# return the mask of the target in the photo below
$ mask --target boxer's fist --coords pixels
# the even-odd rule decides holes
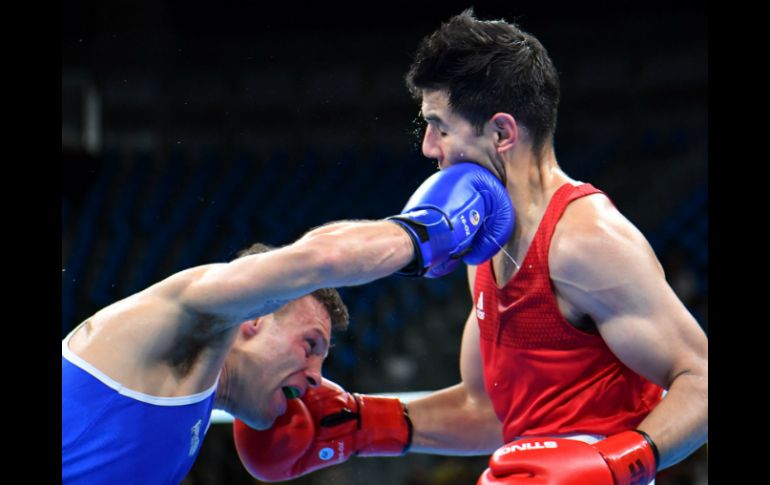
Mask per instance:
[[[401,214],[388,218],[403,227],[411,237],[415,248],[416,260],[397,274],[412,276],[438,277],[453,271],[461,260],[469,264],[479,264],[491,258],[510,237],[514,223],[514,210],[504,186],[491,172],[474,163],[462,163],[445,168],[431,176],[421,185],[408,201]]]
[[[646,436],[634,431],[625,431],[591,445],[580,441],[556,438],[527,438],[510,443],[497,450],[490,459],[490,466],[479,478],[477,485],[583,485],[646,485],[654,478],[657,464],[654,446]]]
[[[238,419],[234,419],[234,438],[237,452],[246,469],[256,478],[266,481],[280,481],[295,478],[319,469],[346,461],[351,455],[368,456],[395,456],[405,453],[411,443],[411,423],[403,405],[398,399],[348,393],[335,383],[324,379],[320,387],[316,389],[309,389],[302,398],[289,400],[286,413],[278,417],[271,429],[260,431],[254,430]]]

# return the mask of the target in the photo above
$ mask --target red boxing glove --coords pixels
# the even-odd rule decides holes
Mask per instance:
[[[324,379],[320,387],[308,390],[301,399],[289,399],[286,413],[278,417],[269,430],[255,430],[236,418],[234,422],[234,438],[237,452],[243,464],[252,476],[264,481],[284,481],[304,475],[321,468],[345,462],[351,455],[366,456],[396,456],[404,454],[411,444],[412,426],[403,404],[396,398],[391,398],[348,393],[335,383]]]
[[[527,438],[510,443],[497,450],[490,459],[490,466],[479,478],[477,485],[583,485],[647,485],[655,476],[658,457],[656,447],[646,434],[640,431],[625,431],[591,445],[580,441],[558,438]]]

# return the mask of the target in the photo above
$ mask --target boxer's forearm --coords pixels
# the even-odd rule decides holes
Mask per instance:
[[[410,402],[408,407],[413,426],[413,439],[410,452],[449,455],[480,455],[489,454],[503,444],[502,437],[501,424],[490,405],[482,400],[477,400],[468,395],[462,383],[452,387],[438,391],[420,399]]]
[[[675,379],[665,397],[653,411],[637,428],[647,433],[655,443],[658,449],[660,456],[659,470],[672,466],[684,459],[699,448],[708,440],[708,393],[707,376],[692,374],[684,374]]]
[[[265,253],[246,256],[225,264],[217,264],[191,269],[174,277],[181,282],[172,284],[166,292],[181,301],[185,307],[210,315],[225,315],[230,325],[273,311],[287,302],[305,295],[319,288],[349,286],[363,284],[389,275],[399,270],[414,258],[414,247],[408,234],[396,224],[388,221],[358,221],[331,224],[310,232],[293,244]]]

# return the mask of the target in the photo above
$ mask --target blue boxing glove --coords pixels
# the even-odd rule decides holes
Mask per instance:
[[[412,276],[440,277],[453,271],[461,261],[474,265],[482,263],[496,254],[511,235],[514,225],[514,210],[504,186],[490,171],[474,163],[460,163],[444,169],[426,179],[409,200],[400,215],[387,218],[401,225],[412,238],[416,255],[415,260],[396,274]]]

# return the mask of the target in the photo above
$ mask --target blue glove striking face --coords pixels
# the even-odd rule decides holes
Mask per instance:
[[[479,264],[494,256],[511,235],[514,224],[514,210],[504,186],[491,172],[474,163],[461,163],[442,170],[426,179],[408,201],[401,214],[387,218],[402,226],[412,238],[415,248],[416,260],[397,274],[412,276],[438,277],[450,273],[458,266],[460,260],[473,265]]]

